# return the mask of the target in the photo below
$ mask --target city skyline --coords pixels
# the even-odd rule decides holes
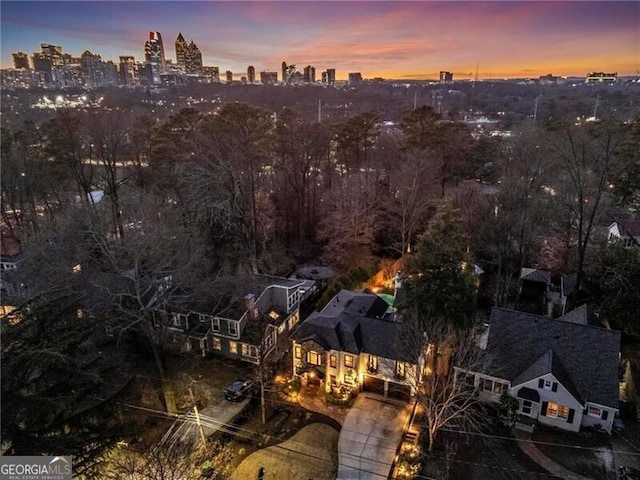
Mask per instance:
[[[385,1],[363,2],[155,2],[151,1],[69,2],[1,1],[1,68],[12,67],[11,52],[24,51],[30,56],[44,43],[60,45],[65,52],[77,56],[88,50],[116,63],[120,55],[133,55],[137,61],[144,61],[144,44],[151,30],[161,32],[165,42],[166,58],[176,61],[173,45],[179,31],[189,43],[192,39],[201,51],[204,65],[219,66],[220,71],[245,72],[250,64],[258,71],[278,71],[282,61],[295,65],[300,72],[308,64],[320,71],[335,67],[338,80],[345,80],[350,72],[361,72],[364,78],[378,77],[404,79],[438,78],[441,70],[451,71],[456,79],[482,78],[512,78],[535,77],[549,73],[568,76],[583,76],[589,71],[615,71],[621,76],[638,74],[640,70],[640,2],[395,2]]]

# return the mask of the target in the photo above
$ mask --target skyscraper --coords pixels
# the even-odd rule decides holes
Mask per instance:
[[[451,72],[445,71],[440,71],[440,83],[445,83],[454,81],[453,80],[453,75]]]
[[[322,79],[323,83],[325,83],[329,85],[334,85],[336,80],[336,73],[335,69],[331,68],[333,69],[328,69],[324,72],[322,74]]]
[[[177,65],[188,74],[197,74],[202,72],[202,55],[199,49],[193,40],[188,44],[180,32],[175,42],[176,60]]]
[[[355,72],[353,73],[349,73],[348,76],[348,81],[350,85],[354,85],[361,84],[363,79],[362,80],[362,76],[360,72]]]
[[[160,74],[164,72],[166,64],[164,49],[161,34],[158,32],[149,31],[149,38],[145,43],[144,47],[145,61],[149,67],[150,77],[148,81],[153,84],[160,84]]]
[[[15,69],[30,69],[28,53],[20,52],[12,53],[13,63]]]
[[[253,66],[249,66],[247,70],[247,75],[248,83],[252,84],[255,83],[255,69]]]
[[[137,84],[136,77],[136,69],[135,58],[132,56],[119,56],[119,68],[118,72],[119,78],[119,83],[122,85],[131,86]]]
[[[180,32],[175,42],[176,64],[182,67],[185,67],[186,61],[186,57],[188,46],[188,44]]]
[[[229,84],[233,82],[233,75],[232,71],[228,70],[227,72],[226,70],[226,83],[230,83]]]
[[[303,73],[303,78],[304,82],[309,83],[315,83],[316,81],[316,72],[314,67],[309,65],[304,68]]]

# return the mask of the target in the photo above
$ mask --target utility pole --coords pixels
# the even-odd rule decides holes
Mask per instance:
[[[321,99],[318,99],[318,123],[321,123]]]
[[[414,93],[413,110],[416,110],[417,106],[417,89]]]
[[[206,443],[206,439],[200,418],[199,413],[193,392],[192,388],[190,386],[189,389],[189,393],[192,401],[194,405],[193,408],[196,421],[199,431],[201,440],[203,445],[207,444]]]

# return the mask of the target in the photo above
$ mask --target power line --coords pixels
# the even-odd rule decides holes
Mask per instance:
[[[503,440],[520,442],[551,446],[570,448],[588,451],[601,452],[603,448],[587,447],[576,445],[541,441],[530,439],[520,439],[511,437],[489,434],[478,432],[472,432],[442,428],[441,431],[466,435],[472,435]],[[609,449],[613,453],[629,455],[640,456],[640,452],[636,453],[632,452]]]

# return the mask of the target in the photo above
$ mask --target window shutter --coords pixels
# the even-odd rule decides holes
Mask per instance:
[[[575,412],[575,409],[569,409],[568,420],[567,418],[568,423],[573,423],[574,416]]]
[[[539,379],[538,384],[538,388],[542,389],[544,386],[544,381],[541,377],[541,379]]]
[[[541,414],[542,416],[546,416],[548,404],[548,402],[544,402],[542,403]]]
[[[604,420],[607,420],[608,418],[608,413],[610,413],[606,410],[603,410],[602,413],[602,417],[600,417]]]
[[[557,382],[553,382],[552,385],[552,390],[553,392],[557,392],[558,384]]]

